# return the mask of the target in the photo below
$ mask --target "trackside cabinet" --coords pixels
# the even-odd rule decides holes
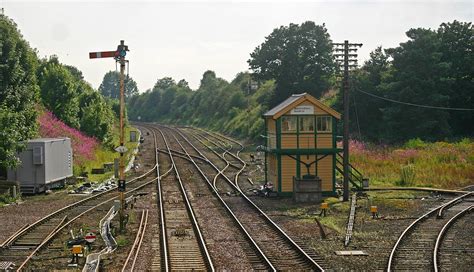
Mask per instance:
[[[73,176],[73,151],[71,145],[71,140],[68,138],[38,138],[27,141],[27,148],[17,155],[20,161],[20,165],[15,169],[9,169],[7,173],[7,179],[11,181],[15,181],[19,183],[22,193],[36,193],[44,191],[57,186],[63,185],[66,179]]]

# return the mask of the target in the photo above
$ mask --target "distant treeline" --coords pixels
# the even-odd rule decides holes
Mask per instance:
[[[399,47],[386,49],[376,48],[365,63],[351,73],[350,123],[351,137],[374,142],[395,143],[414,138],[432,141],[474,136],[474,56],[474,31],[471,23],[454,21],[441,24],[437,30],[419,28],[407,30],[408,41],[400,43]],[[213,71],[205,71],[198,90],[191,90],[184,79],[176,83],[171,77],[158,80],[153,89],[129,98],[128,103],[130,119],[176,124],[200,126],[255,140],[259,139],[264,130],[261,114],[294,93],[308,92],[342,113],[342,103],[340,71],[334,59],[330,37],[324,25],[317,25],[312,22],[278,27],[252,52],[248,61],[252,73],[240,73],[230,83],[216,76]]]
[[[194,91],[189,88],[188,84],[184,79],[178,82],[168,77],[158,80],[153,89],[139,95],[132,96],[128,101],[128,112],[130,120],[136,120],[166,123],[178,125],[192,125],[217,130],[240,137],[258,139],[263,132],[263,121],[260,117],[267,108],[268,101],[274,89],[274,84],[270,81],[266,82],[255,91],[249,91],[248,84],[251,76],[247,73],[241,73],[230,83],[220,78],[212,71],[205,71],[198,90]]]

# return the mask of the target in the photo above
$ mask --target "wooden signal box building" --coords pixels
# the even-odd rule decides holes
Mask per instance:
[[[293,95],[263,115],[265,119],[266,142],[265,153],[265,177],[267,182],[271,182],[280,195],[291,195],[293,191],[293,177],[302,178],[307,174],[319,177],[321,181],[321,187],[324,196],[335,195],[336,157],[341,150],[336,147],[336,124],[341,115],[307,93]]]

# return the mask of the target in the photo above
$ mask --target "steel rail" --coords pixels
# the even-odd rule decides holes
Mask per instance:
[[[158,193],[158,198],[157,200],[159,208],[160,214],[160,229],[161,237],[160,242],[161,256],[161,261],[164,265],[164,271],[167,272],[169,271],[169,255],[167,245],[167,240],[165,220],[164,204],[162,203],[163,196],[161,188],[161,182],[162,178],[166,176],[173,170],[173,166],[170,166],[169,170],[162,175],[160,175],[159,162],[157,139],[156,135],[155,130],[152,126],[143,126],[152,132],[154,138],[155,158],[157,164],[156,171],[157,178],[158,177],[156,186]]]
[[[238,180],[240,175],[244,170],[247,166],[247,163],[239,157],[240,152],[244,149],[244,147],[241,143],[222,135],[218,134],[216,135],[218,135],[229,141],[236,143],[242,147],[237,152],[235,155],[231,152],[226,152],[229,154],[233,157],[235,158],[242,163],[242,167],[238,167],[239,171],[237,173],[234,178],[234,181],[237,187],[240,189],[240,187],[238,183]],[[218,137],[213,134],[203,130],[199,130],[216,139],[218,139]],[[221,158],[225,160],[224,156],[225,152]],[[209,141],[211,142],[215,145],[217,146],[213,141]],[[220,148],[225,151],[221,146]],[[235,167],[232,163],[231,165]],[[205,144],[201,142],[203,145]]]
[[[181,153],[174,150],[172,150],[173,153],[175,153],[177,154],[173,154],[177,157],[178,157],[182,158],[187,159],[185,155],[181,154],[179,154]],[[203,158],[197,157],[199,156],[194,156],[194,158],[201,160],[207,163],[207,161]],[[158,149],[158,152],[166,154],[168,154],[168,152],[164,150]],[[193,156],[192,154],[191,156]]]
[[[474,211],[474,205],[472,205],[464,209],[452,217],[443,227],[439,233],[437,238],[433,252],[433,268],[435,272],[439,272],[438,263],[438,258],[439,248],[444,237],[447,231],[452,225],[457,220],[467,213],[472,211],[473,209]]]
[[[225,135],[218,133],[215,132],[211,133],[200,128],[197,128],[191,127],[192,129],[199,130],[207,134],[212,136],[212,134],[219,135],[219,137],[221,137],[231,142],[235,143],[241,147],[242,148],[238,151],[237,152],[237,156],[244,148],[244,144],[243,146],[240,142]]]
[[[210,142],[215,146],[222,150],[224,152],[221,154],[218,153],[213,149],[210,150],[215,154],[223,161],[230,166],[235,168],[239,170],[242,168],[237,165],[236,165],[225,159],[225,155],[228,154],[229,154],[234,157],[236,156],[231,152],[232,147],[228,148],[230,149],[224,149],[226,148],[222,146],[218,144],[217,144],[213,141],[212,141],[207,137],[203,135],[195,133],[191,133],[190,131],[190,133],[195,139],[199,141],[204,145],[206,144],[201,140],[196,137],[199,137]]]
[[[2,249],[6,250],[8,248],[24,235],[26,235],[31,232],[37,227],[45,223],[56,216],[73,209],[80,207],[84,204],[90,201],[94,200],[107,194],[112,192],[115,188],[111,188],[102,192],[100,192],[89,197],[83,199],[59,209],[54,212],[47,215],[37,220],[33,223],[29,225],[25,225],[15,233],[8,238],[2,245]],[[113,197],[110,199],[102,202],[83,212],[76,216],[72,219],[68,221],[62,226],[59,225],[55,228],[47,235],[44,238],[33,250],[33,251],[27,259],[23,261],[17,271],[21,270],[29,261],[33,255],[35,255],[44,245],[48,243],[66,226],[70,224],[83,215],[87,212],[92,210],[118,197]],[[127,184],[132,184],[148,176],[157,166],[156,164],[152,169],[141,175],[130,180]],[[149,184],[150,183],[145,183],[145,184],[136,188],[136,189],[140,189]],[[63,219],[60,224],[64,223],[67,217],[67,214]]]
[[[179,185],[183,198],[185,201],[186,207],[192,223],[194,231],[197,233],[198,239],[198,243],[201,249],[204,256],[203,257],[207,266],[210,271],[215,271],[213,263],[209,253],[198,223],[196,218],[192,207],[188,198],[185,190],[175,162],[167,140],[165,136],[161,130],[159,131],[164,141],[166,147],[169,152],[169,156],[178,181]]]
[[[450,206],[454,203],[470,195],[472,193],[467,193],[437,207],[429,211],[418,218],[414,221],[404,230],[395,243],[389,256],[387,267],[387,272],[389,272],[393,270],[392,268],[394,261],[395,254],[401,242],[409,232],[413,230],[416,225],[438,211],[445,206]]]
[[[20,233],[31,224],[28,223],[24,225],[9,237],[0,245],[0,249],[5,247],[9,244],[11,240],[15,239],[19,234]]]
[[[257,252],[264,261],[267,266],[273,271],[276,271],[276,269],[265,254],[263,252],[256,242],[251,236],[250,234],[238,219],[237,217],[230,208],[227,204],[218,193],[217,188],[213,186],[211,182],[202,170],[192,158],[190,154],[186,150],[184,147],[176,137],[174,134],[173,136],[184,152],[188,157],[190,162],[192,163],[211,189],[216,194],[213,194],[219,201],[230,215],[239,228],[244,234],[246,239],[250,240],[251,245]]]
[[[145,214],[145,210],[142,210],[141,218],[139,226],[135,239],[124,263],[122,267],[122,272],[125,272],[127,266],[131,258],[133,253],[137,251],[135,250],[140,240],[140,236],[143,225]]]
[[[88,201],[93,200],[108,193],[110,193],[116,190],[116,188],[113,188],[100,192],[84,199],[78,201],[72,204],[70,204],[52,213],[51,213],[36,221],[27,227],[9,237],[7,240],[8,242],[3,245],[3,248],[9,247],[11,245],[21,236],[27,233],[37,226],[54,217],[68,210],[79,206],[83,204]],[[132,179],[127,184],[133,183],[150,175],[152,171],[156,168],[156,164],[152,169],[140,176]]]
[[[225,154],[227,151],[223,149],[224,151],[223,155],[221,155],[211,148],[209,148],[214,154],[226,163],[226,166],[222,169],[215,168],[217,172],[217,173],[214,177],[213,181],[213,185],[217,191],[219,191],[216,185],[217,178],[221,175],[224,175],[224,171],[227,169],[230,164],[228,160],[225,159]],[[207,145],[203,141],[196,136],[197,135],[192,134],[193,137],[202,144],[205,145]],[[241,168],[239,167],[235,167],[239,169]]]
[[[21,271],[31,258],[39,251],[40,247],[41,247],[49,241],[52,236],[61,226],[65,221],[67,218],[67,216],[64,216],[63,218],[58,224],[46,237],[38,247],[29,255],[19,267],[17,270],[17,271]]]
[[[147,209],[146,211],[145,220],[143,226],[140,239],[137,248],[136,253],[133,260],[131,268],[131,271],[134,271],[134,269],[138,255],[139,255],[141,246],[143,242],[144,236],[145,234],[148,221],[148,217],[149,213]]]
[[[469,192],[449,202],[445,205],[439,209],[437,216],[437,218],[441,218],[443,217],[443,213],[445,209],[447,209],[453,205],[457,202],[471,195],[474,195],[474,192]]]
[[[53,238],[67,226],[69,225],[82,216],[91,211],[97,208],[118,198],[120,196],[116,196],[112,198],[111,198],[100,203],[88,209],[71,219],[61,226],[44,240],[40,245],[35,248],[36,253],[37,252]],[[157,180],[157,177],[156,177],[149,181],[148,181],[141,185],[126,192],[125,194],[128,194],[137,191],[150,184]],[[22,265],[22,267],[26,265],[25,261]],[[21,271],[20,267],[19,269],[18,267],[17,271]]]
[[[233,184],[231,180],[225,175],[222,176],[226,179],[230,185],[236,189],[236,190],[240,192],[240,196],[244,198],[251,206],[253,208],[275,229],[278,233],[284,237],[284,238],[299,254],[302,257],[311,265],[313,269],[320,271],[324,271],[324,269],[316,262],[284,231],[264,212],[251,200],[240,190],[240,188]],[[191,146],[203,157],[205,158],[207,157],[195,147],[183,134],[179,129],[173,129]],[[212,163],[209,164],[217,171],[220,170]]]
[[[216,140],[222,144],[220,145],[216,144],[213,140],[212,142],[208,137],[202,135],[196,134],[202,137],[221,149],[221,150],[225,151],[229,151],[228,154],[237,159],[241,163],[246,165],[245,161],[243,160],[239,157],[240,153],[244,148],[244,146],[240,143],[236,141],[232,141],[240,145],[241,147],[235,154],[231,152],[230,152],[232,148],[232,145],[230,145],[230,149],[225,149],[226,144],[222,142],[219,138],[220,137],[224,137],[223,138],[229,141],[226,137],[216,133],[212,133],[199,129],[194,129],[193,127],[193,130],[203,132]],[[239,169],[242,167],[239,167],[233,164],[230,164],[234,167]],[[215,135],[220,135],[218,136]]]

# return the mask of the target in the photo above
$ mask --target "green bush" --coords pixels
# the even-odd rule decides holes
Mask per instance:
[[[401,166],[400,173],[400,179],[398,183],[397,181],[397,185],[402,186],[410,186],[414,184],[415,176],[415,168],[413,164],[409,164],[407,165]]]
[[[405,148],[410,149],[421,149],[426,147],[427,145],[428,144],[419,138],[414,138],[416,139],[412,139],[407,142],[406,143],[404,146]]]
[[[12,203],[16,201],[16,199],[12,197],[8,194],[0,194],[0,207],[5,205],[6,204]]]

